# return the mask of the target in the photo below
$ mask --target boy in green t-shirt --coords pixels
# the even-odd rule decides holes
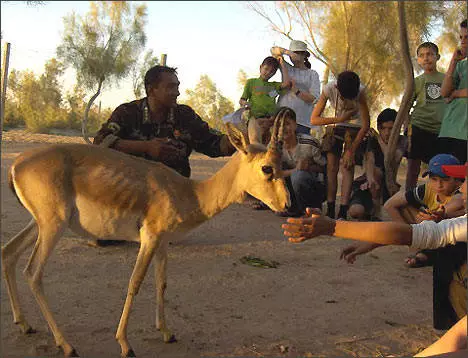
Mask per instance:
[[[467,18],[460,23],[460,45],[454,52],[448,69],[442,85],[441,93],[448,104],[443,119],[439,135],[439,141],[438,145],[442,152],[451,154],[458,158],[462,163],[467,161],[468,118],[468,62],[467,58],[468,48],[468,41]]]
[[[417,61],[420,67],[424,70],[423,74],[415,78],[415,89],[413,95],[413,110],[410,116],[410,122],[408,128],[408,137],[410,138],[408,150],[408,164],[406,180],[406,190],[412,189],[416,186],[420,170],[421,161],[428,163],[431,158],[440,152],[436,145],[446,105],[441,94],[441,88],[444,77],[444,73],[437,71],[437,62],[440,58],[438,46],[431,42],[425,42],[417,47]]]
[[[260,74],[259,78],[254,78],[248,79],[245,85],[244,90],[239,103],[242,106],[250,109],[250,117],[248,125],[248,132],[250,143],[264,143],[263,138],[272,124],[272,115],[277,111],[276,97],[278,96],[281,89],[291,87],[286,68],[282,59],[278,60],[270,55],[264,59],[260,67]],[[283,82],[268,82],[269,79],[274,76],[277,71],[281,67]]]

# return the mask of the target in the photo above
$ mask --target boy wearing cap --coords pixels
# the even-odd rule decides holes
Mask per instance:
[[[260,144],[265,142],[263,138],[272,124],[271,119],[272,115],[276,112],[277,108],[276,99],[282,89],[286,88],[291,86],[287,72],[284,68],[284,62],[271,56],[265,58],[260,66],[260,77],[248,79],[244,87],[243,93],[239,102],[240,106],[251,109],[248,124],[248,133],[250,144],[256,143]],[[274,76],[281,66],[283,82],[269,82],[269,79]]]
[[[349,263],[353,263],[357,256],[368,252],[380,246],[387,245],[407,245],[413,248],[422,249],[454,249],[464,244],[464,260],[453,263],[458,257],[453,256],[441,264],[446,264],[445,272],[438,272],[435,266],[433,271],[434,285],[434,296],[433,300],[434,312],[434,329],[448,329],[466,314],[466,252],[467,230],[467,215],[440,221],[441,222],[427,221],[410,225],[406,223],[396,222],[358,222],[336,221],[308,208],[304,217],[300,218],[290,218],[282,226],[284,234],[291,243],[298,243],[324,235],[362,241],[348,246],[341,253],[340,258],[345,260]],[[460,180],[466,179],[460,189],[466,211],[468,162],[463,165],[442,165],[441,170],[447,177]],[[450,273],[449,280],[444,276],[448,271]],[[464,345],[466,349],[466,325]]]

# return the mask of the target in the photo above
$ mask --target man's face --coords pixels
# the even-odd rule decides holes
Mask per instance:
[[[467,28],[462,28],[464,27],[460,28],[460,45],[463,52],[464,50],[464,56],[467,56],[468,40],[468,32]]]
[[[161,74],[161,78],[158,84],[157,84],[150,89],[150,94],[151,100],[160,105],[167,107],[174,107],[177,103],[177,98],[180,94],[179,89],[179,85],[180,83],[176,75],[172,73],[167,73],[165,72]]]
[[[435,53],[434,49],[427,47],[423,47],[419,49],[417,57],[417,61],[424,71],[434,71],[436,68],[436,63],[438,59],[438,55]]]
[[[270,65],[261,65],[260,68],[260,79],[261,77],[264,81],[268,81],[277,71],[277,69]]]
[[[379,127],[379,134],[385,144],[389,144],[388,143],[392,129],[393,129],[394,123],[393,121],[383,122]]]

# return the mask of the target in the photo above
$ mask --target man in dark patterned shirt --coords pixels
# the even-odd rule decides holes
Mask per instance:
[[[94,140],[94,144],[101,144],[120,151],[163,163],[189,178],[191,173],[189,162],[189,156],[193,150],[214,157],[231,155],[236,151],[226,135],[215,133],[189,106],[176,104],[179,93],[179,83],[175,68],[163,66],[155,66],[147,71],[144,81],[147,97],[120,105],[114,111],[109,119],[98,132]]]

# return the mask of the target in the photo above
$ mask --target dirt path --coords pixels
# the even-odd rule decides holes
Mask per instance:
[[[164,344],[160,335],[154,328],[155,312],[155,293],[152,266],[135,301],[129,324],[129,339],[138,357],[258,356],[387,356],[408,356],[438,338],[432,329],[432,281],[430,268],[411,270],[401,264],[408,249],[400,247],[381,248],[349,265],[339,261],[339,252],[349,242],[325,237],[298,245],[289,244],[285,241],[280,228],[283,219],[268,211],[255,212],[241,205],[233,205],[221,214],[192,232],[169,250],[167,303],[166,312],[168,323],[180,341],[173,344]],[[83,240],[68,232],[56,248],[46,267],[44,285],[51,307],[65,335],[82,357],[118,357],[121,350],[114,337],[138,247],[131,244],[115,247],[93,248],[86,246]],[[21,257],[18,273],[18,283],[22,304],[29,321],[39,332],[28,336],[21,335],[14,323],[3,279],[1,301],[1,356],[9,358],[31,356],[52,357],[61,356],[20,271],[25,267],[28,255]],[[13,159],[23,150],[47,143],[82,140],[76,137],[29,135],[20,130],[3,133],[2,158],[2,245],[18,232],[29,220],[29,215],[20,205],[7,186],[6,173]],[[192,158],[193,177],[203,178],[213,173],[225,163],[225,159],[212,159],[195,153]],[[240,259],[247,254],[281,263],[277,269],[254,268],[241,263]]]

